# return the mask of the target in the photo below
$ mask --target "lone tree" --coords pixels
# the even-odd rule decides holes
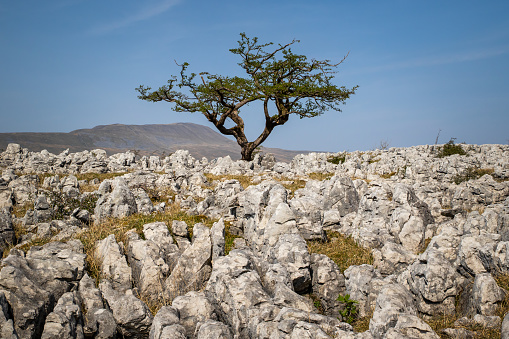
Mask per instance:
[[[327,60],[320,61],[314,59],[308,60],[307,56],[294,54],[289,47],[299,41],[295,40],[285,45],[281,44],[267,52],[266,49],[274,43],[259,44],[256,37],[251,39],[241,32],[241,38],[238,42],[238,48],[230,49],[232,53],[240,56],[241,60],[239,64],[248,75],[245,77],[214,75],[205,72],[199,73],[201,80],[195,83],[196,73],[187,74],[188,62],[181,64],[180,77],[172,76],[165,85],[154,91],[142,85],[136,89],[140,94],[138,98],[153,102],[166,101],[174,104],[172,109],[178,112],[201,112],[222,134],[234,136],[241,148],[242,160],[252,161],[253,151],[268,137],[275,127],[286,123],[292,113],[302,118],[319,116],[329,109],[341,111],[339,107],[357,88],[348,89],[343,86],[339,87],[331,83],[335,73],[335,68],[345,60],[346,56],[338,63],[334,64]],[[265,127],[259,136],[253,141],[248,141],[244,131],[244,121],[240,115],[241,109],[247,105],[257,101],[263,102],[263,109],[265,120]],[[176,90],[176,87],[188,90],[184,92]],[[233,122],[234,126],[229,128],[224,125],[230,126]]]

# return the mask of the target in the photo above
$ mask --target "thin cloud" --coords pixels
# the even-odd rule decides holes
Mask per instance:
[[[406,61],[398,62],[372,67],[365,68],[363,72],[375,72],[402,69],[423,67],[434,66],[481,60],[503,55],[509,53],[509,46],[502,46],[502,47],[479,51],[472,51],[461,53],[456,53],[411,59]]]
[[[141,8],[138,12],[133,14],[129,16],[116,21],[94,27],[90,31],[91,34],[102,34],[132,25],[132,24],[149,19],[153,17],[161,14],[165,12],[180,2],[180,0],[166,0],[160,2],[156,5],[149,7]]]

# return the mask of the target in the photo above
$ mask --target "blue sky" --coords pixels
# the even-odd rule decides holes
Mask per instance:
[[[100,1],[84,0],[0,1],[0,132],[64,132],[107,124],[142,124],[192,122],[214,127],[200,114],[175,113],[167,103],[150,103],[139,100],[134,89],[142,84],[157,88],[179,70],[173,60],[190,62],[190,71],[232,75],[241,75],[237,57],[227,50],[236,47],[240,31],[263,42],[286,43],[294,39],[301,40],[292,50],[312,58],[339,61],[349,52],[349,56],[339,68],[335,83],[349,87],[360,85],[357,93],[348,100],[341,113],[332,111],[313,119],[292,118],[287,124],[276,128],[263,146],[300,150],[349,151],[377,148],[382,140],[399,147],[434,143],[440,129],[440,144],[454,137],[457,142],[478,143],[509,143],[509,1],[409,1],[321,1],[283,0],[279,1],[117,0]],[[254,105],[244,112],[248,137],[252,140],[263,128],[263,113]]]

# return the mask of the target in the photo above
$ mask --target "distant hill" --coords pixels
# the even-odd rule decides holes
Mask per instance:
[[[0,148],[5,149],[9,143],[17,143],[31,151],[40,151],[45,149],[52,153],[57,154],[67,149],[71,152],[75,152],[100,148],[106,150],[110,154],[132,150],[142,155],[166,155],[179,149],[187,149],[196,158],[205,157],[209,159],[230,155],[234,159],[240,159],[240,148],[237,143],[227,138],[208,127],[191,123],[176,123],[172,124],[132,125],[115,124],[111,125],[102,125],[89,129],[81,129],[66,133],[0,133]],[[275,154],[277,161],[290,161],[295,155],[309,152],[303,151],[293,151],[269,148],[263,148],[263,152]]]

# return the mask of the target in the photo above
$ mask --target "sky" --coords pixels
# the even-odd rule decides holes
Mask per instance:
[[[478,1],[462,0],[399,1],[287,0],[272,1],[132,0],[24,0],[0,1],[0,132],[63,132],[109,124],[161,124],[189,122],[215,127],[198,113],[176,113],[167,102],[153,103],[139,100],[135,88],[142,84],[157,88],[180,71],[176,63],[188,62],[190,71],[226,75],[242,75],[238,57],[228,51],[235,48],[242,32],[263,42],[286,43],[296,39],[301,41],[291,49],[294,53],[320,60],[338,61],[349,55],[339,67],[333,83],[350,88],[357,85],[359,90],[342,105],[342,112],[330,111],[318,117],[303,119],[293,116],[285,125],[277,127],[262,146],[287,149],[337,152],[374,149],[383,144],[398,147],[428,144],[445,143],[451,139],[472,144],[509,144],[509,4],[507,0]],[[264,118],[259,106],[253,105],[240,113],[244,117],[248,139],[252,140],[263,130]]]

